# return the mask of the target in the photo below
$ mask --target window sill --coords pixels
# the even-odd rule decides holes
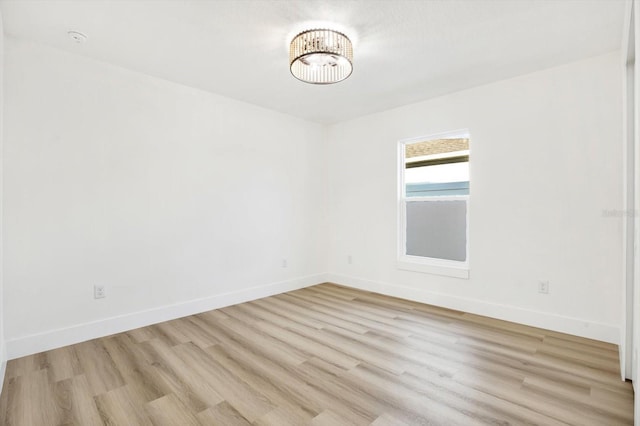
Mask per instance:
[[[423,258],[411,256],[402,256],[397,262],[397,268],[403,270],[444,276],[465,279],[469,279],[469,268],[467,262],[462,262],[446,261],[435,259],[431,260],[427,258]]]

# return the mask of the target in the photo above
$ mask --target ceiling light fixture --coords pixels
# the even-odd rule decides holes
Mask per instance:
[[[315,29],[301,32],[290,42],[290,58],[289,62],[292,75],[301,81],[314,84],[330,84],[339,82],[350,76],[352,72],[353,50],[351,40],[341,32],[327,29]]]

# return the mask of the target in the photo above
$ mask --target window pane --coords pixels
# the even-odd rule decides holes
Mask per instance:
[[[458,261],[466,261],[466,226],[467,204],[465,200],[445,200],[441,201],[406,201],[406,255],[426,257]]]
[[[459,162],[457,163],[452,163],[410,168],[405,169],[406,197],[413,197],[459,195],[469,195],[469,171],[468,162]]]
[[[453,163],[436,165],[410,168],[406,169],[405,174],[405,181],[407,184],[412,183],[433,183],[456,182],[462,182],[469,181],[469,171],[468,162],[460,162],[458,163]]]

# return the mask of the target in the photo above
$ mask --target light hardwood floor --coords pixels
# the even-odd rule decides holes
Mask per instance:
[[[139,329],[10,361],[0,399],[0,425],[51,425],[301,425],[493,425],[620,425],[633,423],[633,392],[630,384],[619,380],[617,348],[613,345],[341,287],[325,284]]]

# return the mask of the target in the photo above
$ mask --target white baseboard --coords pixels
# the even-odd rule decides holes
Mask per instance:
[[[5,342],[0,339],[0,395],[2,392],[3,386],[6,373],[7,360],[6,353],[6,349]]]
[[[345,286],[424,303],[517,323],[615,344],[619,343],[620,331],[618,326],[565,316],[473,299],[466,298],[408,287],[362,279],[345,275],[333,274],[328,274],[327,281]]]
[[[12,359],[141,327],[190,315],[261,298],[326,282],[331,282],[350,287],[476,314],[607,342],[617,344],[619,340],[619,327],[576,318],[450,295],[402,286],[335,274],[318,274],[310,276],[259,286],[213,296],[104,319],[69,327],[51,330],[6,341],[6,359],[0,365],[0,380],[4,377],[6,361]]]
[[[1,395],[3,387],[6,371],[7,360],[2,360],[0,363],[0,395]]]
[[[175,304],[108,318],[64,328],[57,329],[13,339],[6,341],[6,355],[9,360],[101,337],[203,312],[278,294],[322,283],[327,281],[327,274],[318,274],[295,279],[258,286]]]

